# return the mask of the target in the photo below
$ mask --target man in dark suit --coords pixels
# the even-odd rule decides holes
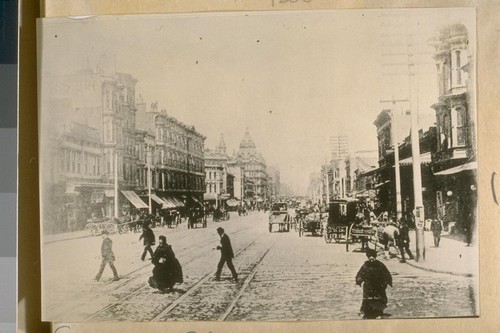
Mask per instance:
[[[144,249],[143,253],[140,260],[144,261],[148,251],[150,254],[151,258],[153,258],[153,252],[151,246],[155,245],[155,236],[153,232],[149,226],[149,224],[145,224],[143,228],[143,232],[140,237],[139,240],[143,239]]]
[[[221,251],[221,257],[218,266],[215,278],[216,280],[220,280],[220,275],[225,262],[232,273],[232,281],[238,281],[238,276],[232,262],[234,255],[230,240],[230,238],[224,233],[224,229],[220,226],[217,230],[220,237],[220,246],[217,246],[217,249]]]

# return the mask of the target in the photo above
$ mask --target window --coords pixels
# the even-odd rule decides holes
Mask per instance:
[[[462,81],[461,76],[461,61],[460,56],[461,58],[461,53],[460,51],[456,51],[456,66],[457,84],[460,85],[461,85]]]
[[[459,108],[456,108],[457,118],[457,126],[456,124],[457,138],[456,145],[459,146],[464,146],[466,145],[467,137],[466,122],[465,118],[466,116],[465,112],[465,108],[461,107],[457,107]]]

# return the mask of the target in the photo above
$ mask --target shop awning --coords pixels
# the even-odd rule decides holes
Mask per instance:
[[[435,176],[440,175],[438,176],[445,175],[449,175],[459,173],[465,171],[476,170],[477,168],[477,161],[473,161],[454,167],[435,173],[434,174]]]
[[[157,203],[161,205],[165,204],[164,203],[164,200],[159,197],[155,194],[151,194],[151,199]]]
[[[177,206],[175,202],[169,197],[167,196],[168,197],[163,197],[161,198],[163,201],[162,209],[170,209],[177,208]]]
[[[168,199],[175,204],[176,207],[184,207],[184,204],[182,200],[174,196],[168,196]]]
[[[420,155],[420,163],[423,164],[430,164],[431,162],[431,153],[429,152],[427,152]],[[399,161],[399,164],[403,166],[413,165],[413,157],[409,157]]]
[[[135,192],[131,191],[123,191],[124,190],[121,191],[124,195],[135,207],[139,209],[144,208],[148,208],[149,206],[145,204]]]

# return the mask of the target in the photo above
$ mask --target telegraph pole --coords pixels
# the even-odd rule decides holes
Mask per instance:
[[[425,250],[424,227],[425,222],[422,192],[422,182],[421,174],[420,151],[419,132],[418,119],[418,111],[419,107],[418,102],[418,73],[414,73],[411,69],[412,67],[416,68],[417,64],[413,61],[410,61],[411,54],[408,49],[409,92],[410,100],[411,124],[411,142],[413,161],[412,160],[414,199],[414,211],[416,230],[416,262],[425,261]]]
[[[114,217],[117,218],[119,214],[118,209],[118,203],[119,205],[118,198],[118,153],[116,149],[115,148],[114,161],[114,209]]]
[[[151,193],[152,180],[151,169],[151,162],[152,156],[151,147],[149,144],[147,147],[147,162],[148,180],[147,178],[148,186],[148,210],[150,215],[152,214],[152,210]]]

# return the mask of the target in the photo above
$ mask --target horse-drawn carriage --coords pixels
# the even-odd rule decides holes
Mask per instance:
[[[269,218],[269,232],[272,232],[273,229],[273,225],[278,225],[280,231],[286,231],[286,232],[290,231],[290,227],[291,219],[290,215],[288,213],[288,206],[286,202],[277,202],[272,204],[270,213]]]
[[[213,221],[216,222],[222,221],[226,221],[230,219],[230,215],[228,210],[219,208],[218,208],[214,210],[213,215]]]
[[[298,225],[299,237],[303,237],[304,233],[309,232],[313,236],[322,235],[323,231],[323,223],[328,217],[328,213],[313,212],[301,217],[299,220]]]
[[[358,200],[352,199],[337,199],[331,201],[329,207],[329,214],[328,221],[324,234],[325,242],[330,243],[333,241],[337,243],[345,242],[347,252],[349,249],[349,244],[355,242],[364,242],[372,241],[376,236],[376,231],[372,226],[363,224],[363,218],[359,216],[358,207],[359,203]]]
[[[187,225],[188,229],[198,228],[199,226],[205,228],[207,227],[207,218],[202,209],[197,208],[190,211],[188,215],[188,221]]]

